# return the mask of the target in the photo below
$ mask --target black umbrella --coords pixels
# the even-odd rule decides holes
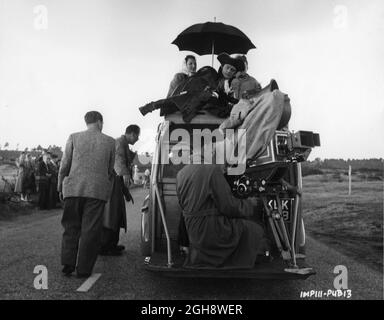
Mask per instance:
[[[178,35],[176,39],[171,43],[178,46],[179,50],[186,50],[194,52],[200,55],[208,54],[212,54],[212,60],[214,54],[218,54],[222,52],[225,52],[229,54],[236,53],[246,54],[251,49],[256,47],[244,33],[236,27],[218,22],[207,22],[205,23],[195,24],[186,29]]]

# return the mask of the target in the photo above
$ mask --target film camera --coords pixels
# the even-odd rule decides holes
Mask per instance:
[[[297,185],[297,174],[291,174],[297,168],[296,164],[307,160],[312,148],[320,146],[320,138],[319,134],[308,131],[288,132],[290,131],[276,131],[273,138],[265,150],[263,154],[256,159],[251,159],[247,161],[246,169],[244,174],[240,176],[226,176],[235,196],[241,198],[246,198],[250,196],[257,196],[261,194],[265,194],[288,193],[295,190],[295,185]]]

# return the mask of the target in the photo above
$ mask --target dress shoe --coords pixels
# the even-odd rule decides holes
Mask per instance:
[[[63,271],[64,275],[68,276],[75,271],[75,267],[68,265],[64,265],[63,270],[62,268],[62,273]]]
[[[115,249],[111,249],[107,250],[101,250],[99,254],[99,255],[104,256],[121,256],[122,254],[123,253],[119,250]]]

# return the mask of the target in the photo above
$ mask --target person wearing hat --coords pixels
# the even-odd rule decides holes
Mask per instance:
[[[244,65],[244,68],[240,68],[237,73],[231,84],[231,87],[235,98],[238,99],[244,98],[244,95],[251,94],[255,94],[261,91],[261,86],[259,82],[254,78],[247,73],[248,69],[248,63],[247,59],[245,55],[238,55],[234,58],[242,61]]]
[[[103,224],[101,240],[101,249],[98,255],[107,256],[120,256],[125,248],[123,245],[118,245],[121,227],[127,231],[126,206],[125,201],[135,203],[129,191],[130,186],[133,181],[132,176],[132,164],[136,154],[130,149],[129,145],[133,145],[138,141],[140,134],[140,127],[134,124],[127,126],[124,134],[120,137],[115,139],[115,156],[113,180],[112,191],[110,198],[106,204],[103,216]]]
[[[242,60],[233,58],[226,53],[220,53],[217,58],[221,65],[218,71],[219,75],[219,81],[218,90],[223,91],[229,96],[233,96],[233,91],[231,87],[232,82],[235,78],[236,73],[245,69],[244,63]]]
[[[234,98],[232,89],[231,84],[235,76],[238,71],[244,68],[244,64],[241,60],[232,58],[226,53],[220,53],[217,58],[221,65],[218,71],[218,84],[216,90],[218,97],[218,103],[211,104],[205,107],[210,113],[222,118],[228,117],[233,106],[239,101]]]

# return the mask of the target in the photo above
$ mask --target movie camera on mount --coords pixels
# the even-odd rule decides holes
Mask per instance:
[[[292,180],[288,176],[292,164],[306,161],[312,149],[312,148],[320,146],[320,138],[319,134],[308,131],[299,131],[295,132],[283,131],[276,131],[273,138],[263,153],[255,159],[251,159],[247,161],[247,166],[244,174],[240,176],[226,176],[232,188],[233,194],[240,198],[246,198],[250,196],[267,195],[271,195],[279,193],[287,193],[294,192],[295,188],[286,181]]]

